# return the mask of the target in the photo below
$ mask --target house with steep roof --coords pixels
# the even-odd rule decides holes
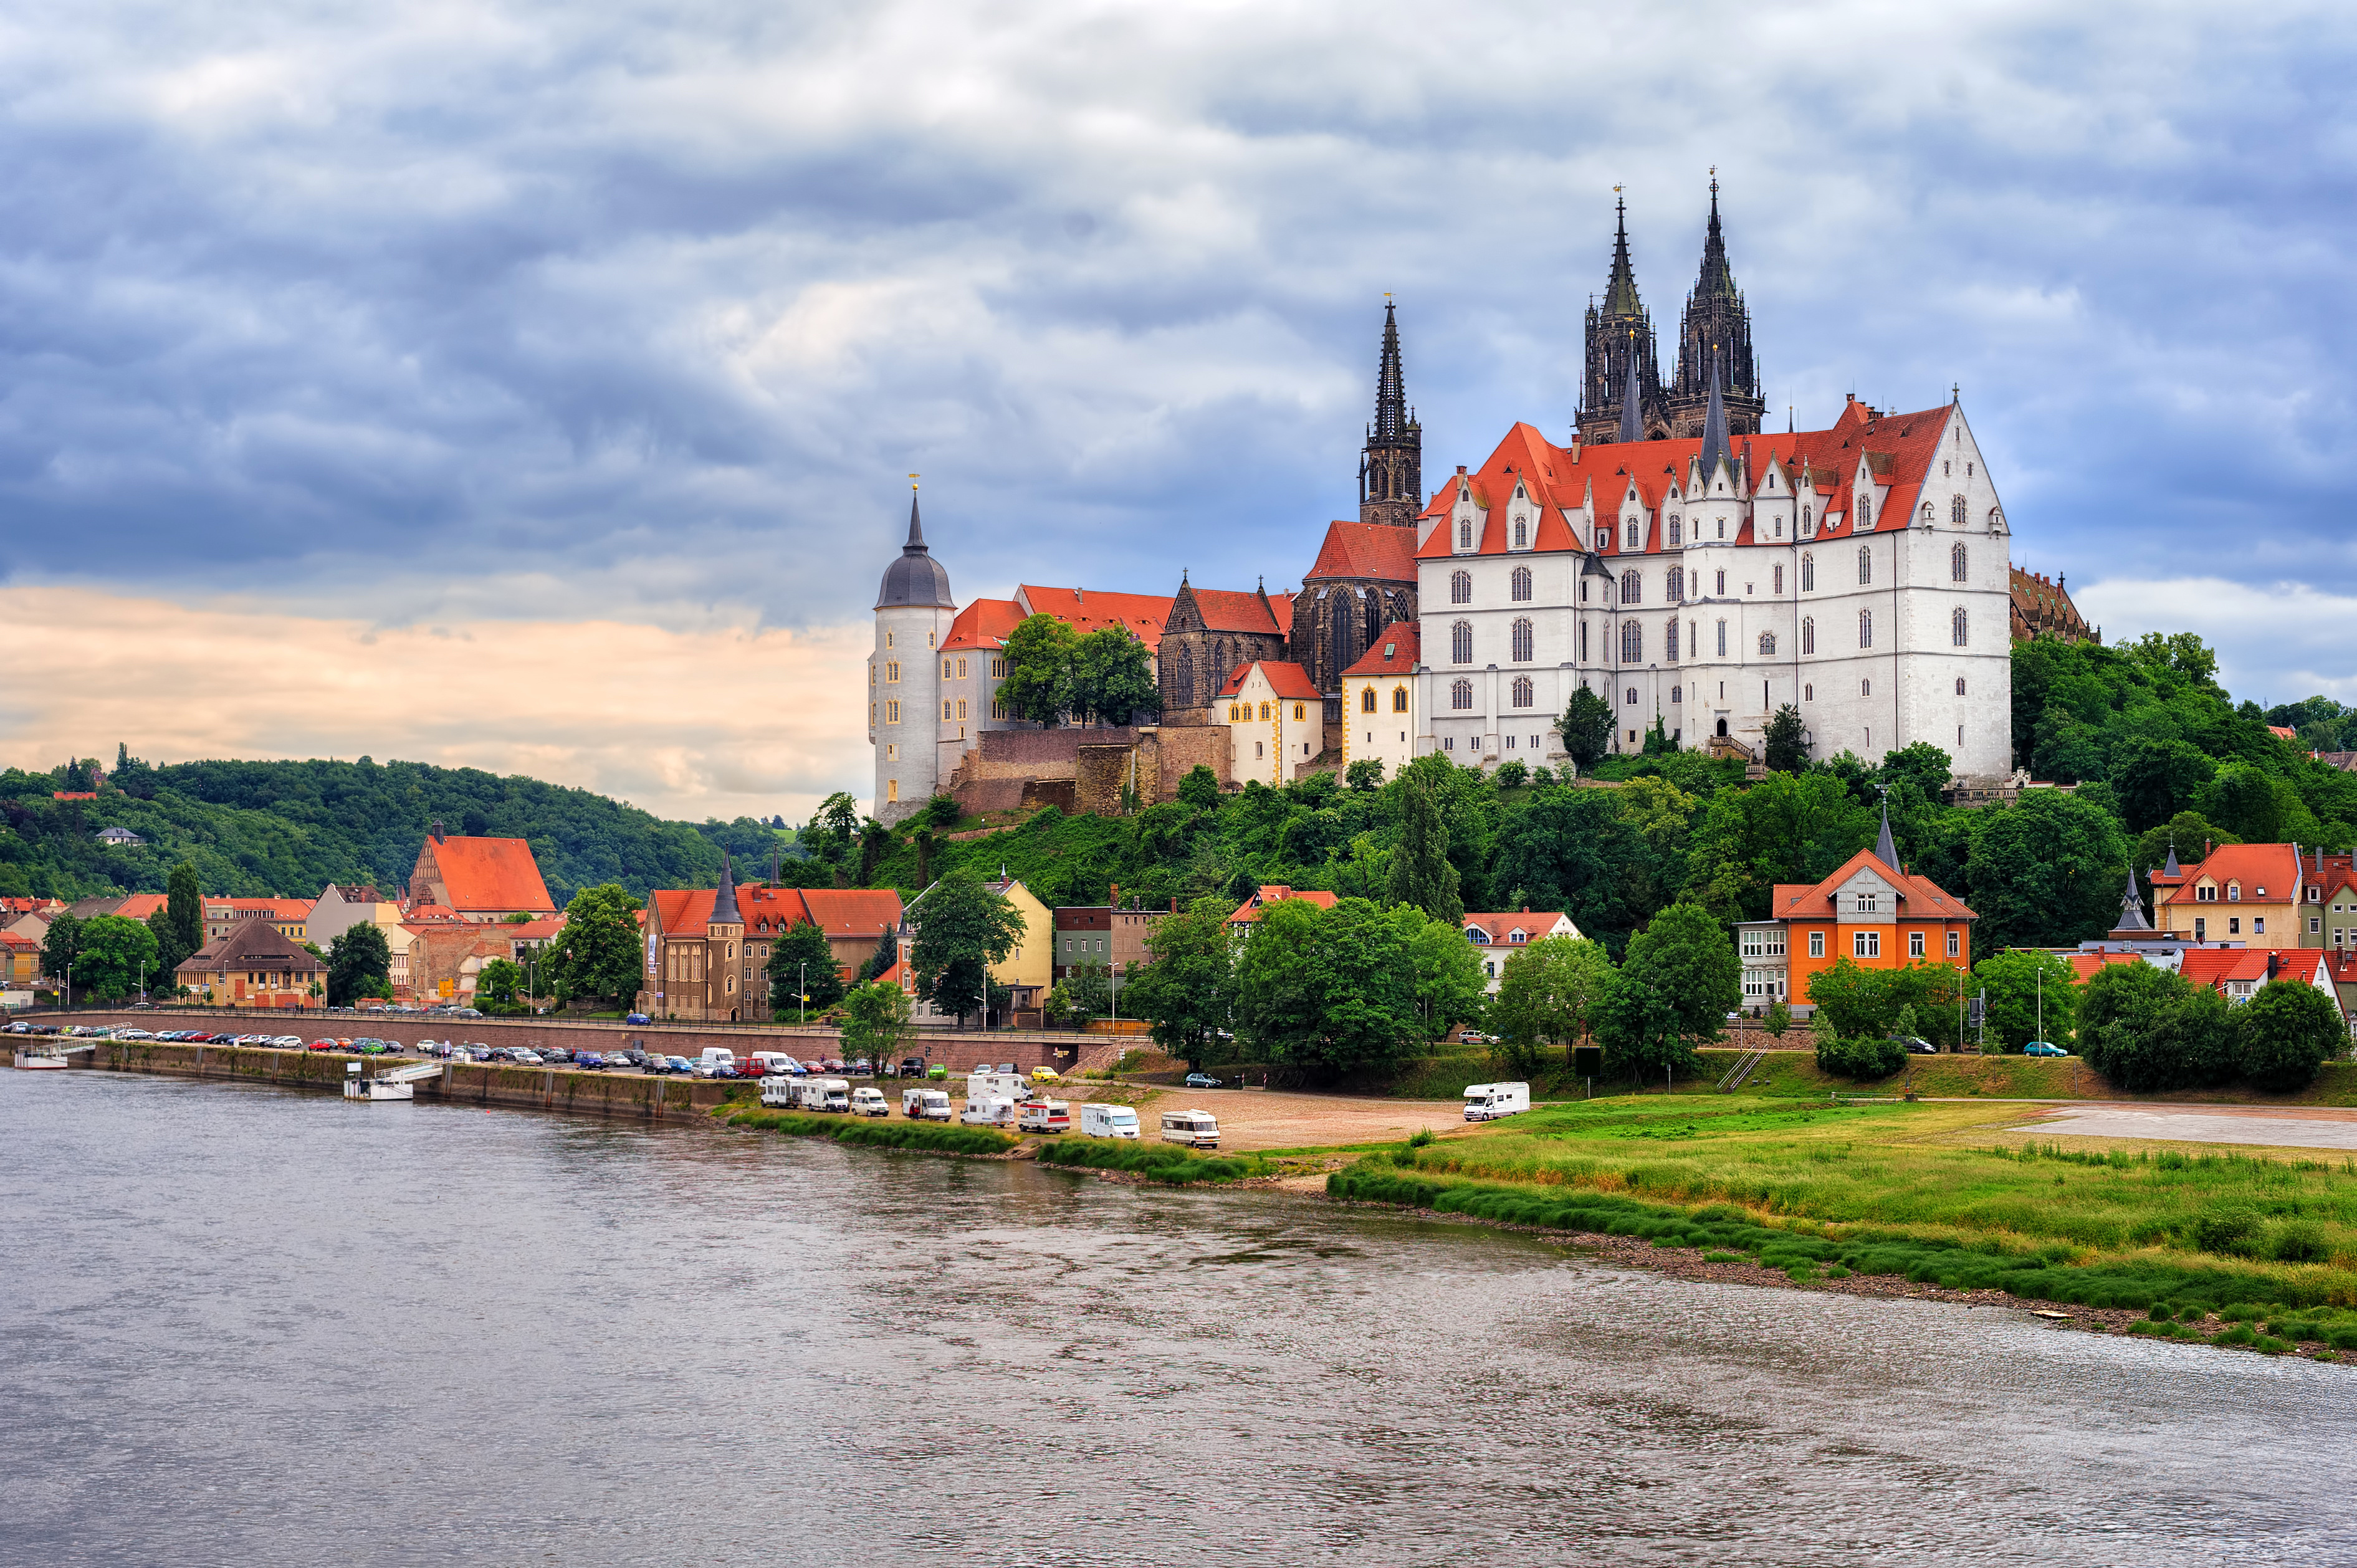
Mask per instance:
[[[1489,994],[1497,994],[1506,961],[1531,942],[1559,936],[1577,940],[1581,933],[1567,915],[1558,911],[1534,911],[1526,908],[1518,912],[1492,913],[1466,912],[1462,921],[1466,936],[1476,950],[1482,966]]]
[[[1265,584],[1251,592],[1197,588],[1184,572],[1159,639],[1158,686],[1163,703],[1162,724],[1175,725],[1201,725],[1219,722],[1213,711],[1221,691],[1237,668],[1257,660],[1285,659],[1288,634],[1294,617],[1294,595],[1266,593]]]
[[[2169,865],[2150,878],[2155,890],[2154,923],[2159,931],[2196,942],[2243,943],[2253,949],[2289,949],[2306,945],[2323,946],[2324,879],[2310,875],[2298,846],[2289,844],[2241,844],[2209,847],[2201,860],[2180,869],[2173,848]],[[2311,944],[2306,929],[2310,915],[2317,917],[2319,929]]]
[[[1351,763],[1371,760],[1383,765],[1386,778],[1394,777],[1415,757],[1415,736],[1424,732],[1415,704],[1421,639],[1415,622],[1403,621],[1389,625],[1341,676],[1341,760],[1346,769]]]
[[[737,918],[728,920],[720,889],[655,889],[644,908],[646,971],[638,1009],[651,1015],[693,1018],[766,1019],[770,1015],[769,960],[776,943],[796,926],[812,923],[822,930],[845,983],[876,953],[880,939],[900,922],[900,901],[896,889],[803,889],[752,884],[735,886],[732,869],[724,873]]]
[[[1339,896],[1329,891],[1295,888],[1287,885],[1262,885],[1223,922],[1232,935],[1239,937],[1247,934],[1249,927],[1259,919],[1264,907],[1288,900],[1305,901],[1325,909],[1336,908]]]
[[[556,912],[528,843],[524,839],[448,835],[436,820],[424,840],[409,881],[407,901],[413,917],[420,905],[446,908],[466,921],[498,921],[513,915],[547,916]]]
[[[178,967],[174,979],[194,1000],[208,1005],[277,1009],[296,1009],[324,1006],[327,966],[269,918],[238,918]]]
[[[1319,693],[1298,664],[1256,660],[1238,669],[1221,691],[1217,708],[1229,728],[1232,776],[1240,780],[1259,779],[1275,787],[1289,781],[1297,768],[1313,760],[1322,749],[1324,735],[1323,709]]]
[[[1767,919],[1736,924],[1745,1007],[1758,1009],[1781,998],[1802,1017],[1814,1011],[1806,999],[1809,978],[1844,960],[1868,969],[1897,969],[1928,961],[1964,972],[1971,963],[1970,933],[1977,916],[1964,901],[1903,865],[1894,846],[1886,807],[1876,846],[1857,852],[1824,880],[1813,885],[1775,885]]]
[[[208,897],[201,900],[200,907],[204,932],[208,941],[226,935],[237,924],[252,920],[262,920],[285,936],[298,942],[307,940],[308,918],[316,900],[305,898],[235,898]]]
[[[1389,625],[1415,621],[1417,617],[1415,531],[1384,522],[1337,521],[1329,524],[1318,552],[1294,602],[1289,656],[1308,671],[1314,685],[1325,695],[1329,744],[1338,745],[1344,712],[1340,676],[1368,650]]]

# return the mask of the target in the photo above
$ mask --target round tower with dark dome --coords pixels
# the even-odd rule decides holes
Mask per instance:
[[[947,571],[929,554],[913,487],[908,537],[901,553],[884,572],[875,609],[875,640],[869,661],[868,725],[875,763],[874,818],[887,824],[897,822],[922,806],[939,789],[937,749],[940,695],[939,647],[949,632],[956,611]]]

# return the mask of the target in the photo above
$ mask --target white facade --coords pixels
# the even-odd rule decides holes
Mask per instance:
[[[1579,683],[1607,697],[1614,714],[1613,749],[1635,751],[1655,720],[1690,748],[1723,734],[1763,756],[1762,730],[1779,706],[1797,706],[1818,759],[1848,750],[1869,761],[1919,740],[1938,745],[1958,773],[2002,774],[2011,770],[2007,535],[2000,503],[1960,408],[1878,417],[1852,403],[1833,431],[1744,438],[1731,461],[1703,476],[1693,440],[1555,449],[1522,425],[1480,474],[1453,478],[1426,513],[1418,563],[1423,660],[1417,752],[1438,751],[1465,766],[1561,760],[1555,723]]]
[[[1213,711],[1229,727],[1232,754],[1231,777],[1240,782],[1256,779],[1275,788],[1290,781],[1295,766],[1312,760],[1323,743],[1323,703],[1303,670],[1293,664],[1254,661],[1227,684]]]

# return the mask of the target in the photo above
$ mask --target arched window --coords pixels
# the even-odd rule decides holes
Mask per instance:
[[[1471,597],[1471,580],[1469,573],[1459,570],[1452,574],[1450,581],[1451,603],[1456,604],[1469,604]]]
[[[1758,648],[1760,655],[1764,658],[1772,658],[1776,652],[1776,639],[1773,631],[1764,631],[1758,637]]]
[[[1273,718],[1272,706],[1269,703],[1264,702],[1259,704],[1258,719],[1262,722],[1268,722]]]
[[[1527,525],[1525,518],[1518,514],[1513,520],[1513,547],[1519,549],[1527,547]]]
[[[1680,622],[1674,617],[1666,620],[1664,635],[1664,656],[1666,660],[1674,662],[1679,658],[1680,641]]]
[[[1369,686],[1362,691],[1361,708],[1363,713],[1372,714],[1378,712],[1376,693],[1374,687]]]
[[[1961,697],[1966,695],[1966,680],[1960,676],[1954,682],[1955,694]]]
[[[1665,592],[1666,598],[1672,603],[1683,602],[1684,596],[1684,573],[1682,566],[1673,566],[1668,573]]]
[[[1952,611],[1952,644],[1961,648],[1968,645],[1968,615],[1965,607],[1958,607]]]
[[[1872,614],[1870,610],[1861,609],[1858,618],[1858,647],[1863,648],[1869,648],[1873,646]]]
[[[1458,534],[1458,546],[1459,550],[1470,550],[1472,546],[1472,531],[1470,519],[1464,519],[1459,521]]]
[[[1511,637],[1512,659],[1517,662],[1526,662],[1532,660],[1534,642],[1533,624],[1528,618],[1519,618],[1512,623]]]
[[[1404,685],[1394,686],[1393,696],[1393,711],[1396,713],[1406,713],[1409,708],[1409,692]]]
[[[1803,618],[1801,624],[1801,652],[1804,655],[1813,655],[1815,651],[1815,628],[1813,618]]]
[[[1624,521],[1623,548],[1630,551],[1638,550],[1641,546],[1641,525],[1637,517],[1631,515]]]
[[[1637,689],[1632,686],[1626,689],[1625,697],[1625,705],[1634,706],[1637,703]]]
[[[1813,524],[1813,509],[1805,506],[1802,509],[1801,517],[1801,524],[1803,530],[1809,529]]]
[[[1683,693],[1682,686],[1674,685],[1670,694],[1670,702],[1673,706],[1680,705],[1683,701]]]
[[[1682,521],[1679,514],[1674,513],[1668,517],[1668,545],[1673,548],[1680,547],[1682,543]]]
[[[1857,499],[1856,507],[1857,525],[1860,529],[1869,528],[1872,524],[1873,504],[1870,498],[1861,494]]]
[[[1519,709],[1527,709],[1533,705],[1534,688],[1531,680],[1526,677],[1517,677],[1512,684],[1512,706]]]
[[[1964,583],[1968,580],[1968,557],[1967,547],[1960,541],[1951,548],[1951,565],[1952,582]]]
[[[1641,601],[1641,576],[1636,570],[1623,572],[1620,580],[1620,599],[1623,604],[1636,604]]]
[[[1452,661],[1460,664],[1472,662],[1472,629],[1469,622],[1460,620],[1453,624],[1451,630],[1451,650]]]
[[[1935,521],[1936,513],[1934,505],[1927,499],[1922,505],[1921,510],[1921,521],[1923,526],[1930,527]]]
[[[1952,495],[1950,509],[1952,524],[1962,528],[1966,522],[1968,514],[1968,504],[1965,497],[1960,493]]]
[[[1723,618],[1716,621],[1716,638],[1717,656],[1723,658],[1727,654],[1727,623]]]
[[[1473,691],[1471,682],[1468,680],[1460,679],[1454,682],[1451,686],[1451,709],[1460,711],[1470,710],[1473,704]]]
[[[1870,584],[1872,580],[1872,562],[1870,547],[1860,545],[1857,553],[1857,582],[1861,585]]]
[[[1641,625],[1633,619],[1623,621],[1621,628],[1621,662],[1626,663],[1641,662]]]
[[[1871,697],[1871,684],[1870,680],[1861,680],[1861,696]]]
[[[1801,562],[1801,587],[1803,592],[1813,592],[1815,586],[1815,572],[1813,553],[1804,553]]]
[[[1511,575],[1511,598],[1516,602],[1529,602],[1533,596],[1533,575],[1528,567],[1516,567]]]

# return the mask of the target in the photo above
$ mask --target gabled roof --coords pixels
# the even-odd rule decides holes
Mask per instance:
[[[1259,919],[1263,905],[1288,900],[1307,901],[1322,908],[1333,908],[1340,900],[1335,893],[1318,890],[1296,890],[1288,885],[1263,885],[1224,923],[1230,926],[1251,923]]]
[[[1489,945],[1512,945],[1512,934],[1518,929],[1525,934],[1525,940],[1536,940],[1554,933],[1557,925],[1567,923],[1567,918],[1560,911],[1523,911],[1503,913],[1464,913],[1461,924],[1469,934],[1478,931],[1485,938]]]
[[[702,935],[709,923],[717,889],[658,889],[650,894],[649,904],[656,913],[663,935],[673,937]]]
[[[1337,521],[1330,522],[1315,563],[1305,575],[1305,582],[1319,579],[1352,579],[1415,583],[1415,537],[1412,529],[1380,523]]]
[[[2080,982],[2085,982],[2100,970],[2107,966],[2147,961],[2140,954],[2114,950],[2075,952],[2062,955]]]
[[[2181,880],[2172,886],[2165,883],[2156,895],[2160,903],[2193,905],[2198,883],[2206,876],[2222,889],[2231,883],[2239,884],[2244,900],[2278,902],[2293,900],[2302,869],[2290,844],[2243,844],[2217,846],[2201,863],[2183,865]]]
[[[1118,628],[1133,634],[1150,650],[1157,649],[1173,601],[1166,596],[1025,585],[1018,586],[1015,602],[1028,614],[1049,614],[1083,635],[1108,628]]]
[[[1286,700],[1323,701],[1308,675],[1297,663],[1256,660],[1238,667],[1220,693],[1222,698],[1239,695],[1254,670],[1260,671],[1275,697]]]
[[[942,646],[944,650],[967,648],[992,649],[1002,647],[1007,636],[1026,618],[1021,608],[1013,600],[976,599],[956,616]]]
[[[1412,673],[1420,657],[1418,626],[1411,622],[1394,622],[1384,628],[1380,636],[1356,662],[1341,672],[1345,676],[1374,677]]]
[[[1290,596],[1268,596],[1265,603],[1262,592],[1201,589],[1189,586],[1189,590],[1207,630],[1234,633],[1249,633],[1283,637],[1290,624]]]
[[[244,919],[231,927],[227,932],[208,943],[179,966],[179,972],[217,972],[233,969],[264,969],[300,974],[325,973],[326,966],[297,941],[280,933],[274,926],[265,919]]]
[[[1769,918],[1784,920],[1824,920],[1837,918],[1835,894],[1862,868],[1870,869],[1894,886],[1900,901],[1900,918],[1920,920],[1975,920],[1978,916],[1961,900],[1926,878],[1888,866],[1870,850],[1860,849],[1828,878],[1815,885],[1775,885],[1771,897]]]
[[[801,889],[807,914],[830,938],[879,938],[884,928],[899,924],[901,901],[897,889]]]
[[[156,912],[168,907],[168,894],[144,893],[132,895],[124,899],[114,912],[118,917],[144,921]]]
[[[449,893],[452,907],[461,910],[488,910],[554,912],[554,908],[527,841],[518,838],[453,836],[427,840],[440,881]]]

